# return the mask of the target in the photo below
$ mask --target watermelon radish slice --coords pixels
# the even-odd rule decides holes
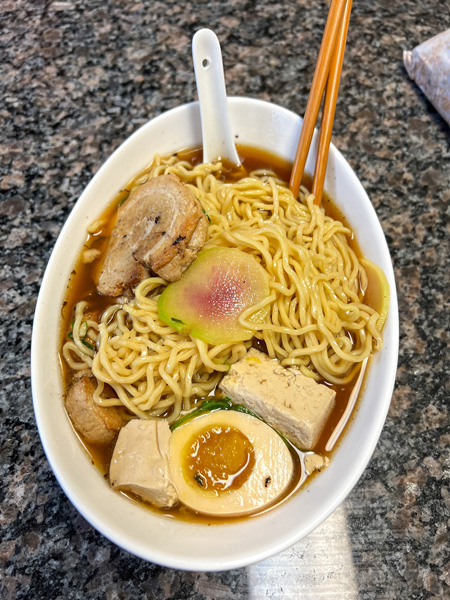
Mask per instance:
[[[181,333],[190,335],[212,344],[230,343],[250,339],[253,335],[252,331],[241,326],[237,320],[244,310],[259,303],[269,295],[269,283],[267,273],[253,256],[235,248],[214,247],[199,253],[196,259],[179,280],[168,285],[160,297],[158,303],[158,310],[160,319]],[[254,323],[262,323],[268,312],[268,307],[264,307],[251,316],[250,321]]]

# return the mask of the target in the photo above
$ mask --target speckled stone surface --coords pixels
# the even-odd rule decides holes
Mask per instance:
[[[30,344],[34,308],[46,263],[62,226],[80,193],[105,159],[128,136],[151,117],[196,97],[190,50],[191,35],[202,26],[214,28],[222,44],[228,93],[267,99],[303,114],[326,15],[326,2],[250,0],[210,1],[68,0],[3,0],[0,7],[0,144],[1,160],[0,361],[1,378],[0,401],[0,597],[7,599],[169,599],[222,600],[246,598],[404,600],[450,597],[449,509],[450,435],[448,414],[449,382],[449,273],[450,129],[405,74],[401,52],[450,27],[448,0],[355,1],[333,138],[360,178],[377,211],[392,253],[398,285],[401,322],[400,358],[396,386],[388,418],[375,454],[360,481],[339,509],[310,536],[282,554],[245,569],[210,574],[178,572],[138,560],[102,537],[78,514],[59,487],[45,458],[34,420],[30,384]]]

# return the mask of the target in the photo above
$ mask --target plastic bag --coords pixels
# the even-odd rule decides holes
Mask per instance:
[[[409,76],[413,79],[436,109],[450,125],[450,29],[449,29],[424,42],[410,51],[404,51],[403,56],[404,64]]]

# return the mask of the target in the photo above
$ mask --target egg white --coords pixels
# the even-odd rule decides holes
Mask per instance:
[[[242,412],[219,410],[195,418],[176,429],[171,436],[169,448],[169,468],[171,481],[175,487],[181,502],[195,511],[204,514],[218,516],[237,516],[253,513],[271,505],[287,491],[294,476],[294,463],[289,449],[283,439],[269,426],[255,417]],[[185,452],[185,446],[196,435],[206,428],[210,429],[215,426],[231,426],[243,433],[253,445],[255,461],[254,466],[248,478],[239,488],[226,490],[220,493],[213,490],[205,490],[198,486],[193,486],[191,482],[186,480],[182,467],[182,458]]]

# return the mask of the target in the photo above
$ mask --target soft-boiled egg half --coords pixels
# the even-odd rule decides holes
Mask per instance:
[[[255,512],[271,505],[287,492],[294,477],[294,463],[290,450],[282,437],[268,425],[254,416],[236,411],[218,410],[192,419],[172,432],[169,444],[169,466],[170,478],[181,502],[196,512],[216,516],[238,516]]]

